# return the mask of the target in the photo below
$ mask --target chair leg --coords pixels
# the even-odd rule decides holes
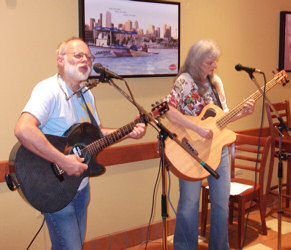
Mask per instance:
[[[286,193],[287,197],[289,197],[291,193],[290,191],[291,177],[291,156],[289,155],[288,154],[287,165],[287,178]],[[290,200],[289,198],[286,198],[286,208],[289,208],[289,204]]]
[[[265,198],[266,204],[267,206],[270,191],[272,178],[273,174],[274,162],[275,147],[274,142],[272,142],[270,156],[271,156],[269,164],[269,168],[267,180],[266,191]]]
[[[233,203],[231,200],[229,203],[229,224],[233,224],[233,216],[234,210]]]
[[[259,206],[260,213],[262,226],[262,233],[265,235],[267,235],[267,230],[265,218],[266,216],[266,203],[264,197],[260,197],[258,202]]]
[[[207,217],[208,213],[208,200],[209,192],[207,188],[203,187],[202,188],[202,203],[201,220],[201,236],[204,236],[205,238],[206,232]]]

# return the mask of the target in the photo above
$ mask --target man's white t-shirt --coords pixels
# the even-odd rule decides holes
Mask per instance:
[[[77,123],[90,122],[90,119],[83,101],[81,97],[74,95],[67,101],[66,97],[72,96],[73,92],[58,74],[57,74],[38,83],[33,90],[30,98],[22,112],[27,112],[33,115],[40,123],[39,127],[43,133],[52,135],[61,136],[73,125]],[[85,91],[84,96],[85,100],[98,125],[100,124],[100,122],[97,114],[93,94],[89,91]],[[80,190],[88,184],[88,176],[82,180],[78,190]]]

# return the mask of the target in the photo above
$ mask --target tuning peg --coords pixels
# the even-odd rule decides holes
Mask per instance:
[[[160,105],[160,103],[161,102],[157,101],[153,104],[151,104],[152,107],[156,107]]]

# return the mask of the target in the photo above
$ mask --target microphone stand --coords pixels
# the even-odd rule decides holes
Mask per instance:
[[[140,105],[135,101],[126,81],[123,79],[129,91],[131,96],[126,93],[118,86],[114,82],[111,78],[104,73],[100,75],[100,81],[104,81],[110,83],[108,84],[112,86],[120,93],[138,109],[139,113],[145,115],[150,123],[154,123],[156,127],[160,129],[159,135],[159,139],[161,147],[160,155],[162,164],[162,198],[161,203],[163,227],[163,233],[162,244],[163,250],[167,250],[167,227],[166,220],[168,216],[167,209],[166,181],[165,180],[165,162],[164,155],[165,141],[168,137],[173,140],[181,147],[186,151],[197,161],[213,176],[217,179],[219,178],[219,174],[211,168],[208,164],[203,161],[182,143],[177,137],[177,136],[167,129],[158,119],[154,119],[152,115],[151,115]]]
[[[284,213],[282,209],[282,178],[283,174],[282,165],[282,139],[283,135],[281,131],[276,127],[277,131],[278,129],[279,139],[279,155],[278,160],[279,158],[278,167],[278,204],[278,240],[277,244],[278,250],[281,250],[281,240],[282,222],[281,224],[282,218],[282,214]]]
[[[279,153],[278,161],[279,159],[278,166],[278,217],[278,240],[277,244],[278,250],[281,250],[281,244],[282,220],[282,214],[284,213],[282,209],[282,178],[283,174],[282,165],[282,160],[287,158],[286,154],[282,154],[282,137],[284,136],[282,132],[283,132],[285,129],[288,134],[289,129],[284,122],[265,93],[264,93],[253,75],[249,71],[249,75],[251,79],[255,84],[264,98],[268,103],[272,109],[275,114],[276,118],[278,119],[280,124],[276,128],[278,132],[279,136]]]
[[[281,250],[281,244],[282,224],[282,214],[284,214],[284,212],[282,208],[282,185],[283,169],[283,165],[282,161],[287,159],[287,155],[282,153],[282,138],[284,137],[283,133],[284,129],[288,134],[289,129],[286,125],[283,120],[280,116],[276,115],[278,117],[276,117],[279,121],[279,125],[275,127],[278,132],[279,136],[279,144],[278,161],[279,159],[278,166],[278,197],[279,195],[278,202],[278,245],[278,250]]]

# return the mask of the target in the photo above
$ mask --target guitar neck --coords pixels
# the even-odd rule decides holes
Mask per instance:
[[[82,149],[82,153],[88,153],[92,156],[97,154],[98,152],[107,147],[120,140],[131,132],[137,123],[145,123],[145,119],[143,116],[138,119],[120,128],[114,132],[105,136],[98,140],[88,145],[84,148]]]
[[[264,91],[264,86],[262,86],[260,91],[258,90],[255,92],[249,97],[244,101],[239,104],[233,109],[221,117],[222,118],[217,119],[216,123],[219,128],[223,128],[238,114],[243,110],[245,102],[251,99],[252,99],[256,101],[262,96],[261,90],[263,93]],[[274,78],[266,84],[265,92],[267,92],[277,84],[281,79],[281,77],[276,77]]]
[[[114,132],[105,136],[100,139],[93,142],[85,147],[86,148],[81,149],[81,153],[84,155],[88,154],[92,156],[96,155],[98,152],[116,142],[120,140],[131,132],[137,123],[147,123],[151,120],[150,119],[149,117],[143,114],[139,118],[128,124],[120,128]],[[166,112],[170,109],[169,108],[167,102],[166,102],[159,103],[155,103],[158,104],[154,106],[151,113],[147,115],[153,116],[151,117],[156,118],[157,118],[161,116]]]

